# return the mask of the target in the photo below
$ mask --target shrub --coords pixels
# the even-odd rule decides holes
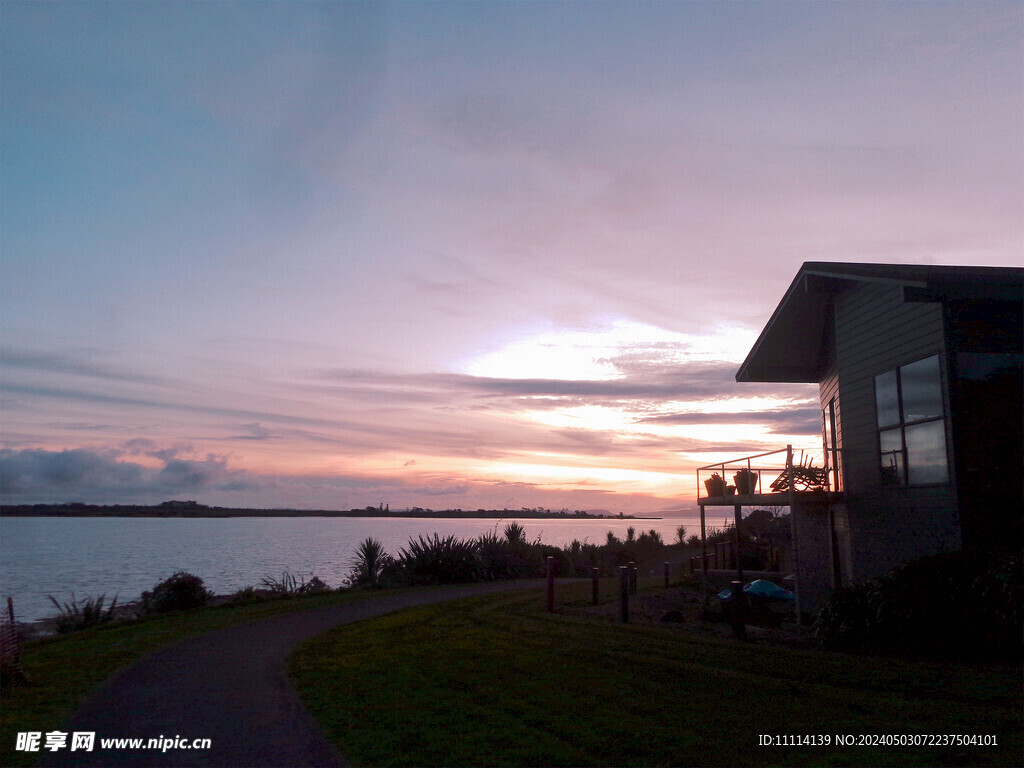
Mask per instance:
[[[820,612],[816,625],[817,638],[824,647],[882,654],[904,654],[950,658],[999,658],[1019,661],[1024,655],[1024,586],[1020,557],[980,560],[958,552],[933,555],[907,563],[887,575],[835,592]]]
[[[516,522],[511,522],[504,527],[504,534],[507,541],[512,544],[526,542],[525,529],[522,525]]]
[[[874,612],[871,603],[871,584],[864,583],[834,591],[819,613],[815,625],[815,633],[819,644],[828,649],[841,650],[863,651],[868,649],[868,640],[875,630]]]
[[[498,536],[496,532],[489,532],[479,536],[476,540],[477,557],[483,572],[483,577],[487,580],[498,580],[515,578],[518,574],[514,561],[512,542],[517,540],[515,536],[502,538]]]
[[[564,549],[551,545],[539,544],[539,561],[537,565],[536,577],[545,576],[547,567],[546,563],[547,557],[554,557],[555,576],[570,576],[575,575],[574,572],[571,549]]]
[[[664,542],[660,533],[655,529],[651,529],[647,532],[641,534],[639,542],[645,546],[651,548],[658,548],[664,546]]]
[[[298,592],[301,594],[322,594],[331,591],[331,587],[315,575],[311,575],[311,578],[300,585]]]
[[[253,586],[248,586],[235,592],[224,605],[227,606],[235,606],[248,605],[261,602],[268,599]]]
[[[461,540],[452,535],[442,539],[436,532],[431,539],[420,535],[417,539],[410,539],[408,547],[399,551],[398,566],[409,582],[413,584],[437,584],[478,581],[484,579],[485,574],[477,552],[477,543],[473,540]]]
[[[599,546],[580,541],[574,539],[572,543],[565,550],[567,569],[563,573],[570,576],[587,577],[591,576],[591,569],[595,567],[602,568],[601,552]]]
[[[302,577],[284,570],[280,579],[269,577],[262,578],[260,584],[262,588],[276,596],[287,596],[318,593],[329,591],[330,587],[317,577],[313,575],[308,582]]]
[[[90,597],[79,603],[72,592],[71,601],[60,604],[52,595],[48,596],[50,601],[55,605],[59,612],[56,628],[58,633],[66,633],[87,628],[112,621],[114,617],[114,612],[117,602],[117,596],[104,611],[105,593],[95,598]]]
[[[356,551],[347,580],[351,586],[374,586],[378,584],[385,569],[389,565],[392,558],[385,551],[383,546],[377,539],[368,538],[359,545]]]
[[[299,583],[299,578],[287,571],[283,571],[280,579],[270,576],[261,578],[260,583],[261,588],[273,595],[277,596],[290,595],[296,593]]]
[[[178,610],[186,610],[204,606],[211,595],[205,588],[202,579],[194,575],[184,572],[179,572],[154,586],[154,590],[143,592],[142,597],[143,608],[146,613],[160,613]]]
[[[503,579],[540,576],[543,572],[542,546],[539,537],[532,542],[527,542],[525,529],[519,523],[513,522],[505,525],[503,537],[499,537],[496,531],[479,536],[476,540],[477,557],[484,572],[484,579]]]

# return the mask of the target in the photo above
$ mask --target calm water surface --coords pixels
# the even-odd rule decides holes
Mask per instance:
[[[17,619],[30,620],[55,614],[47,595],[66,602],[74,591],[77,598],[118,595],[121,602],[134,600],[161,580],[180,570],[199,575],[210,590],[222,594],[259,583],[264,576],[279,579],[284,571],[307,578],[314,574],[331,586],[340,586],[359,542],[371,536],[381,541],[389,553],[396,554],[413,537],[435,533],[465,538],[496,530],[500,536],[509,520],[427,518],[216,518],[192,519],[122,518],[36,518],[0,518],[0,597],[13,596]],[[539,536],[544,543],[562,546],[575,539],[601,544],[610,530],[623,539],[630,525],[640,531],[657,530],[667,543],[675,540],[677,526],[686,525],[689,533],[699,532],[699,520],[668,518],[660,520],[519,520],[531,542]]]

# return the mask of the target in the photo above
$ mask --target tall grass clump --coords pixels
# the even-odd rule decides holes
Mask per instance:
[[[393,559],[384,549],[382,543],[372,537],[364,540],[357,549],[351,564],[351,569],[346,581],[352,586],[376,586],[380,583],[382,575],[391,564]]]
[[[284,571],[280,579],[268,576],[261,579],[260,587],[274,596],[289,596],[321,593],[331,590],[328,585],[314,575],[307,581],[304,577]]]
[[[945,658],[1021,660],[1024,656],[1024,593],[1020,556],[979,559],[961,552],[928,556],[903,565],[889,574],[835,592],[820,612],[815,628],[819,643],[826,648],[885,655],[904,655]]]
[[[576,540],[563,547],[543,544],[539,536],[530,542],[523,526],[514,521],[505,525],[501,534],[496,524],[494,529],[476,537],[463,540],[451,535],[442,538],[439,534],[412,538],[395,558],[387,553],[379,541],[369,538],[360,544],[353,557],[346,583],[352,586],[376,586],[435,584],[543,577],[546,571],[546,558],[554,557],[558,576],[585,577],[596,567],[605,575],[613,574],[619,566],[630,562],[643,563],[661,562],[665,541],[655,529],[639,532],[634,528],[629,529],[625,541],[608,532],[606,542],[601,545]]]
[[[526,544],[525,528],[520,524],[516,522],[507,523],[504,529],[504,534],[506,541],[510,544]]]
[[[186,610],[205,606],[211,595],[205,587],[201,578],[186,572],[177,572],[167,579],[155,585],[153,589],[142,593],[142,605],[145,613],[161,613],[179,610]]]
[[[117,602],[117,595],[104,610],[105,594],[101,594],[96,598],[89,597],[80,602],[72,592],[70,602],[60,603],[51,595],[47,596],[59,612],[56,622],[57,632],[61,634],[80,630],[110,622],[114,619],[114,612]]]
[[[442,538],[436,532],[432,538],[421,535],[415,539],[410,539],[407,547],[400,550],[396,563],[398,569],[410,584],[440,584],[481,581],[485,575],[478,553],[478,546],[476,540],[461,540],[452,535]]]
[[[494,531],[480,535],[476,540],[477,556],[479,560],[484,578],[488,580],[502,580],[515,578],[519,575],[515,566],[511,544],[506,538],[499,537]]]

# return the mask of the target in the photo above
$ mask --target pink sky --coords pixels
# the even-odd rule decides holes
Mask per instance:
[[[819,447],[815,386],[736,385],[732,376],[803,260],[1019,265],[1024,237],[1024,36],[1020,3],[449,3],[355,4],[5,4],[2,47],[2,280],[0,284],[0,491],[4,502],[159,502],[173,497],[256,507],[534,507],[645,512],[692,507],[695,465],[786,445]]]

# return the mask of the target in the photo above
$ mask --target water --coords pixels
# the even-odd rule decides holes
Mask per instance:
[[[388,552],[395,555],[413,536],[438,534],[465,538],[496,530],[500,536],[509,520],[428,518],[420,519],[384,518],[93,518],[13,517],[0,519],[0,597],[13,596],[17,620],[32,620],[56,614],[48,594],[65,603],[73,592],[78,599],[106,594],[108,601],[118,594],[120,603],[138,599],[143,592],[179,570],[200,576],[208,589],[224,595],[244,587],[257,585],[264,576],[280,579],[284,570],[307,579],[314,574],[331,586],[339,586],[349,570],[351,559],[360,542],[371,536],[381,541]],[[699,520],[668,518],[660,520],[577,519],[517,520],[531,542],[539,536],[544,543],[562,546],[577,540],[602,544],[609,530],[622,539],[631,525],[639,531],[657,530],[666,542],[674,542],[678,525],[686,525],[689,533],[699,532]]]

